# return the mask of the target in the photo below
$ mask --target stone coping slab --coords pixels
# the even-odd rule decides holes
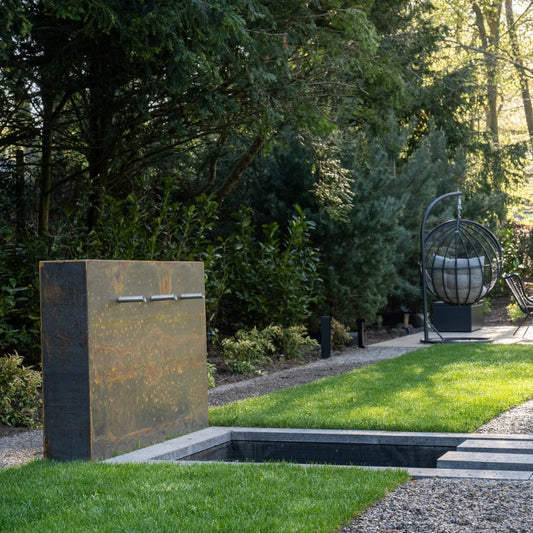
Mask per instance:
[[[520,441],[505,439],[493,441],[489,440],[471,439],[466,440],[457,447],[457,451],[468,452],[502,453],[529,454],[533,454],[533,435],[529,435],[529,439],[525,439]]]
[[[190,462],[185,458],[208,449],[234,441],[305,442],[327,443],[382,444],[445,446],[457,447],[467,439],[475,438],[481,441],[496,441],[505,438],[506,441],[518,443],[532,439],[529,435],[449,433],[337,430],[270,428],[210,427],[205,429],[106,460],[107,463],[130,463],[171,461]],[[532,472],[505,471],[438,468],[406,468],[411,477],[418,478],[436,477],[449,478],[524,480],[533,479]],[[391,467],[375,467],[370,466],[358,468],[385,469]]]
[[[443,455],[438,461],[438,468],[445,468],[484,469],[502,470],[511,471],[524,471],[533,472],[533,455],[520,453],[498,453],[478,452],[450,451]]]

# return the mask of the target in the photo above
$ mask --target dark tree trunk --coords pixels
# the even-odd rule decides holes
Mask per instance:
[[[100,218],[103,208],[104,197],[108,184],[110,165],[110,157],[113,133],[113,96],[111,87],[107,84],[106,65],[105,61],[97,52],[93,61],[90,80],[89,99],[89,143],[87,155],[90,182],[89,205],[87,216],[87,226],[89,231],[95,228]]]
[[[25,233],[26,223],[25,200],[24,198],[25,194],[24,171],[24,153],[22,149],[18,149],[16,152],[16,223],[17,235],[20,236]]]
[[[259,153],[263,146],[265,141],[265,136],[257,136],[253,141],[249,148],[241,155],[231,170],[225,181],[216,193],[217,198],[221,200],[225,198],[239,181],[245,171],[253,162]]]
[[[499,40],[500,32],[499,34],[500,17],[502,6],[502,0],[495,0],[483,12],[477,2],[472,2],[472,6],[475,16],[478,30],[483,50],[483,55],[487,79],[487,128],[491,135],[493,142],[497,145],[499,141],[498,108],[497,103],[498,93],[497,70],[497,60],[495,50]]]
[[[515,67],[519,78],[521,93],[529,136],[531,141],[533,138],[533,111],[530,92],[529,88],[528,79],[525,73],[524,64],[520,49],[518,38],[516,33],[513,9],[512,0],[505,0],[505,7],[508,30]]]
[[[43,87],[42,93],[43,111],[43,121],[41,143],[41,166],[40,183],[39,212],[38,231],[41,236],[49,231],[49,219],[50,203],[52,183],[52,133],[53,97],[47,89]]]

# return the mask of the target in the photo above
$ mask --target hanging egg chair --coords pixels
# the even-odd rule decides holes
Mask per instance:
[[[439,300],[451,305],[463,305],[477,303],[492,290],[499,278],[502,261],[502,250],[494,234],[484,226],[473,221],[459,218],[455,220],[450,220],[439,225],[430,232],[425,241],[425,275],[427,289]]]
[[[425,236],[425,223],[431,209],[438,201],[451,196],[459,196],[463,193],[459,191],[441,196],[431,204],[425,213],[421,229],[421,270],[424,295],[424,314],[426,341],[427,341],[427,292],[431,293],[436,299],[446,304],[459,306],[475,304],[490,293],[498,281],[502,266],[502,249],[494,234],[487,228],[476,222],[461,218],[461,203],[458,197],[458,218],[439,224]]]

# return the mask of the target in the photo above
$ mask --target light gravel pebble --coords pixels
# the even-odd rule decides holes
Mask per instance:
[[[477,480],[452,480],[435,478],[408,482],[365,511],[362,515],[340,530],[339,533],[384,533],[388,532],[409,533],[507,533],[513,532],[531,533],[533,529],[533,482],[520,482]]]
[[[456,480],[452,479],[433,478],[409,481],[368,509],[360,516],[341,529],[336,533],[529,533],[533,533],[533,481]],[[533,434],[533,399],[502,414],[478,429],[477,433],[520,434]]]
[[[0,439],[0,468],[15,466],[22,464],[36,458],[42,458],[43,454],[43,437],[42,430],[33,430],[6,437]]]
[[[533,433],[533,400],[531,400],[503,413],[477,430],[478,433],[507,433],[524,434]]]
[[[361,515],[335,533],[468,533],[533,533],[533,481],[454,480],[434,478],[409,481],[368,509]],[[407,348],[371,346],[364,350],[356,350],[339,356],[238,383],[220,386],[209,391],[209,406],[220,405],[248,397],[262,395],[272,391],[313,381],[328,376],[343,373],[379,361],[399,356],[413,348]],[[42,430],[35,430],[0,439],[0,467],[16,466],[35,458],[42,457]],[[533,434],[533,400],[500,415],[477,431],[481,433],[510,433]]]

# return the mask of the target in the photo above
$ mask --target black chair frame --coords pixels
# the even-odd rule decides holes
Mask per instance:
[[[521,311],[526,315],[525,317],[513,333],[513,337],[529,318],[532,320],[521,337],[524,337],[533,321],[532,314],[533,316],[533,297],[530,297],[527,293],[522,279],[519,274],[513,273],[507,273],[502,276],[509,288]]]

